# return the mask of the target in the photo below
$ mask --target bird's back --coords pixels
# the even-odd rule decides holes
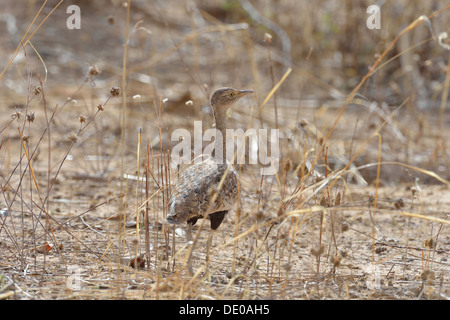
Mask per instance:
[[[192,166],[183,172],[172,190],[172,195],[169,201],[169,207],[170,211],[167,217],[168,223],[186,223],[189,219],[202,218],[209,214],[220,211],[227,211],[231,209],[235,206],[237,197],[237,175],[232,165],[219,192],[218,188],[219,184],[229,165],[227,164],[217,164],[213,157],[201,162]],[[210,204],[211,200],[217,189],[218,195],[214,203]]]

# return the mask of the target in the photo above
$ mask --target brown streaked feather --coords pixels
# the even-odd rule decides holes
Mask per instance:
[[[211,204],[211,200],[218,187],[220,182],[228,167],[228,164],[217,164],[214,158],[209,158],[201,163],[195,164],[182,173],[179,179],[176,183],[172,191],[172,195],[169,201],[169,207],[170,211],[167,217],[167,222],[176,224],[185,223],[190,223],[194,224],[199,219],[216,212],[231,210],[236,203],[237,195],[237,174],[231,165],[221,189],[218,193],[216,200]]]

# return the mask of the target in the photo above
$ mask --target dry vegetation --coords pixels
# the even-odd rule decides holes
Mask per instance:
[[[369,30],[366,25],[368,1],[253,1],[254,13],[244,9],[245,1],[132,1],[128,11],[123,0],[64,1],[52,12],[59,1],[32,1],[2,0],[1,32],[0,121],[0,166],[1,204],[0,231],[0,299],[427,299],[449,299],[450,185],[450,120],[448,102],[450,79],[449,40],[439,35],[450,30],[448,0],[386,2],[381,9],[381,29]],[[204,130],[213,123],[207,99],[212,90],[223,85],[255,90],[255,94],[239,102],[230,115],[233,128],[279,128],[281,160],[278,175],[261,177],[258,165],[241,165],[238,212],[230,214],[215,235],[210,266],[204,264],[209,222],[197,224],[193,263],[196,275],[187,275],[185,229],[163,224],[170,187],[180,169],[170,163],[171,133],[177,128],[193,129],[193,120],[203,120]],[[71,3],[81,7],[81,30],[66,29],[67,8]],[[275,26],[254,16],[256,12],[273,22]]]

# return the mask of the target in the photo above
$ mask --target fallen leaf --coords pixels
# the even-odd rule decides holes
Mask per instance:
[[[42,253],[47,253],[54,247],[52,246],[46,242],[43,245],[36,247],[35,252]]]
[[[137,257],[132,259],[130,259],[129,266],[133,268],[141,269],[145,268],[145,259],[140,256]]]

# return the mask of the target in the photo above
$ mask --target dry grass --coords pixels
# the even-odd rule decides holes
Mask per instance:
[[[410,299],[448,299],[450,295],[449,276],[450,153],[446,137],[450,135],[448,92],[450,84],[450,60],[441,33],[449,29],[450,11],[446,2],[399,1],[385,4],[381,10],[381,30],[368,30],[366,24],[368,2],[322,0],[313,4],[300,1],[254,2],[257,11],[284,30],[292,46],[288,56],[282,36],[250,15],[238,1],[197,1],[181,5],[177,0],[152,4],[136,0],[126,7],[120,1],[80,2],[82,30],[67,30],[66,2],[50,1],[42,7],[31,0],[24,6],[8,0],[0,24],[10,25],[2,35],[1,65],[0,176],[2,215],[0,219],[0,299]],[[213,123],[207,100],[212,89],[223,86],[253,89],[256,93],[233,109],[229,123],[235,128],[280,128],[280,169],[275,176],[261,177],[258,165],[240,165],[239,200],[237,211],[229,215],[216,234],[210,264],[205,266],[205,244],[210,222],[197,223],[193,263],[196,274],[189,277],[186,268],[188,250],[183,229],[163,224],[172,183],[181,169],[170,165],[171,133],[177,128],[193,129],[194,120]]]

